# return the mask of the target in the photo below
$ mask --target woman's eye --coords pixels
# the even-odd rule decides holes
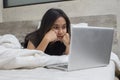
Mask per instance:
[[[65,29],[66,27],[66,25],[62,25],[64,26],[61,28]]]
[[[52,27],[55,29],[58,29],[58,27],[56,26]]]
[[[58,25],[54,25],[53,28],[54,29],[58,29],[59,28]]]

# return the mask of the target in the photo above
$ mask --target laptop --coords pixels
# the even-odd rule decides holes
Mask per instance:
[[[114,30],[113,28],[99,27],[95,27],[89,26],[91,27],[72,27],[71,30],[71,36],[70,49],[68,57],[68,63],[62,64],[57,64],[57,65],[55,64],[47,66],[45,67],[50,69],[52,69],[50,68],[57,69],[68,71],[78,70],[92,68],[100,67],[105,66],[109,64],[111,51],[112,47],[113,38]]]

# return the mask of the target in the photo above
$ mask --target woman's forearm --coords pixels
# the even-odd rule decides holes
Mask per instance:
[[[44,52],[49,43],[49,40],[45,38],[43,38],[41,42],[36,49],[39,50],[43,51]]]
[[[65,53],[67,56],[69,53],[69,44],[66,48]]]

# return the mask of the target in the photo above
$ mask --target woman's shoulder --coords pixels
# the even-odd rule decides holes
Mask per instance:
[[[35,31],[33,32],[32,32],[26,35],[26,39],[35,39],[37,36],[37,32]]]

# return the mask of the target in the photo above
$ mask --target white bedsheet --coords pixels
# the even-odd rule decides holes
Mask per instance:
[[[114,80],[114,77],[115,65],[113,61],[111,61],[109,65],[107,67],[103,67],[90,69],[81,70],[69,72],[61,71],[62,70],[49,69],[41,68],[29,69],[25,69],[9,70],[0,70],[0,80]]]
[[[0,70],[0,80],[114,80],[115,70],[115,69],[120,70],[120,63],[119,59],[117,55],[113,53],[111,53],[111,58],[110,63],[109,65],[105,67],[93,68],[89,69],[81,70],[76,71],[68,72],[63,71],[54,69],[46,69],[41,66],[43,66],[51,64],[58,63],[67,62],[68,58],[67,56],[50,56],[45,54],[41,51],[34,50],[22,49],[21,50],[21,45],[15,45],[20,43],[18,41],[14,35],[6,34],[8,35],[6,35],[0,36]],[[12,39],[7,39],[10,37],[11,38],[12,35]],[[14,69],[16,68],[23,68],[21,69]],[[2,70],[4,69],[11,69],[9,70]],[[29,69],[29,68],[33,68],[34,69]],[[2,37],[4,36],[4,38]],[[8,37],[5,37],[6,36]],[[38,68],[35,68],[36,67]]]

